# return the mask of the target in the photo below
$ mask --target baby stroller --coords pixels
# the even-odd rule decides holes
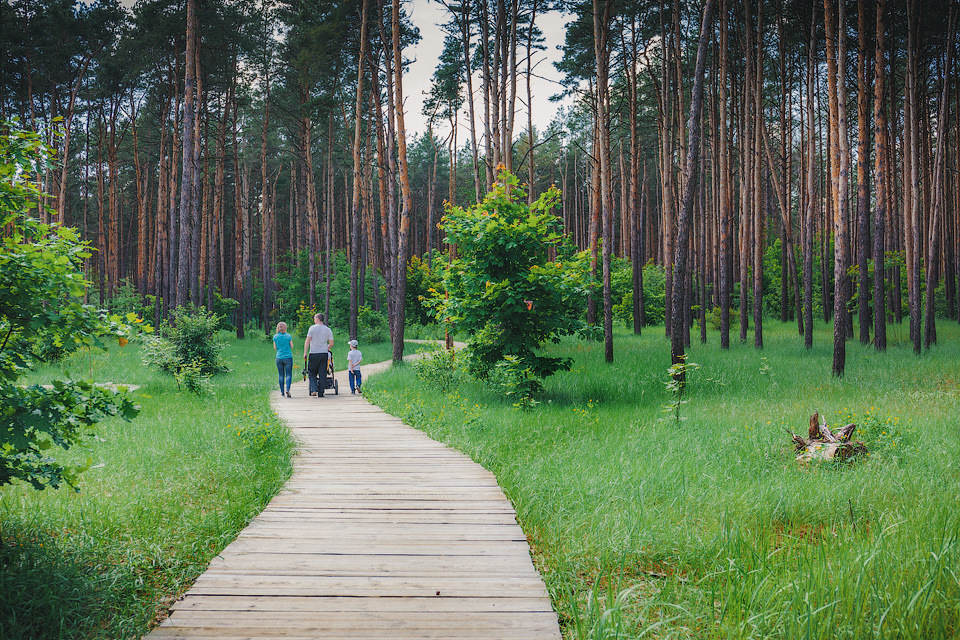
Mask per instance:
[[[320,378],[324,386],[324,390],[328,389],[332,389],[335,395],[339,395],[338,388],[338,383],[334,376],[333,352],[328,353],[326,374]],[[315,394],[317,390],[314,385],[314,382],[311,378],[309,391],[311,395]],[[305,359],[302,374],[305,381],[308,377],[308,373]]]
[[[335,395],[339,395],[338,388],[338,383],[334,376],[334,365],[333,361],[334,357],[332,352],[329,351],[327,361],[327,369],[326,374],[323,379],[324,389],[332,389]]]

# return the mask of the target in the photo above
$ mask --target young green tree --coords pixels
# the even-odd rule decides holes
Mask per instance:
[[[548,341],[558,342],[559,337],[583,331],[587,326],[580,318],[587,292],[586,274],[562,232],[562,221],[551,212],[561,196],[559,190],[551,188],[529,205],[515,175],[502,170],[490,193],[479,203],[465,209],[448,205],[441,225],[449,242],[457,245],[457,256],[445,276],[445,285],[450,297],[440,305],[440,316],[460,332],[473,336],[470,343],[471,369],[482,377],[496,364],[510,356],[539,379],[570,368],[571,360],[540,355],[536,352]],[[551,261],[549,256],[551,248],[571,259]]]
[[[4,229],[0,244],[0,486],[20,479],[40,489],[65,485],[76,487],[78,474],[85,465],[68,465],[57,461],[50,453],[54,446],[66,449],[92,435],[92,427],[104,416],[118,415],[130,420],[140,409],[124,394],[97,387],[91,382],[55,381],[48,387],[20,385],[21,377],[38,362],[84,347],[97,345],[100,337],[112,335],[125,341],[130,329],[120,323],[120,318],[81,303],[87,283],[82,272],[83,261],[90,253],[72,229],[54,224],[43,224],[32,215],[41,210],[45,195],[32,179],[54,168],[50,150],[37,134],[19,130],[16,123],[0,123],[0,227]]]

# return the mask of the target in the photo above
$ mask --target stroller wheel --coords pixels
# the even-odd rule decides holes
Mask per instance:
[[[339,395],[338,386],[338,381],[334,380],[334,384],[333,386],[335,395]]]

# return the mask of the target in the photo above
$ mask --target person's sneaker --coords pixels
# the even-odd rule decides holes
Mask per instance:
[[[287,398],[291,398],[292,397],[289,391],[288,392],[287,390],[286,395]]]

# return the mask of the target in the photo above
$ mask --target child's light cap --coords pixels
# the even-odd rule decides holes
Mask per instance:
[[[348,343],[349,346],[353,347],[357,347],[358,345],[358,341],[356,340],[350,340]]]

